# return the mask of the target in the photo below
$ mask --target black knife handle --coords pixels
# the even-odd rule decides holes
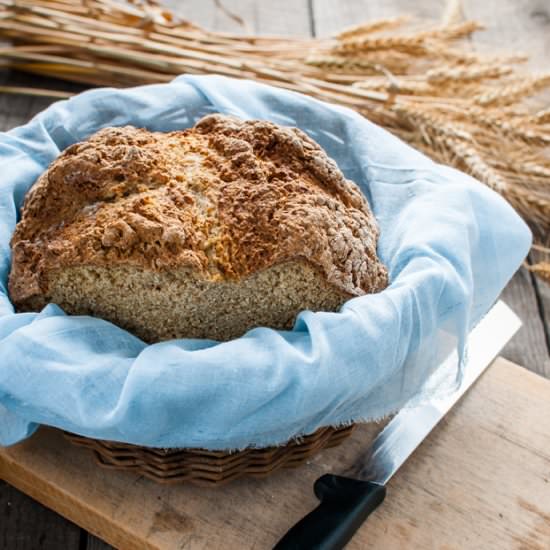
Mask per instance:
[[[337,550],[342,549],[369,515],[383,502],[386,492],[386,488],[378,484],[330,474],[325,474],[314,483],[314,491],[317,497],[321,502],[317,507],[303,518],[287,532],[274,548],[276,550]]]

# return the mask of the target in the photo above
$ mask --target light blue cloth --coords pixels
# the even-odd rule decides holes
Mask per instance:
[[[425,383],[440,361],[457,344],[462,357],[466,332],[485,314],[526,255],[532,238],[525,224],[502,198],[466,175],[433,162],[356,113],[289,92],[251,82],[216,77],[181,76],[170,83],[123,90],[97,89],[54,104],[23,126],[0,135],[0,444],[9,445],[28,437],[41,423],[93,437],[151,446],[220,448],[225,449],[276,444],[325,426],[379,418],[399,409],[408,398],[420,400],[451,386],[460,373],[460,365],[438,377],[444,386]],[[350,299],[338,313],[301,313],[292,332],[258,328],[233,341],[178,340],[148,345],[118,327],[97,318],[67,316],[53,304],[38,313],[15,314],[6,292],[10,260],[9,243],[25,193],[61,150],[105,126],[130,124],[159,131],[187,128],[203,115],[216,111],[298,126],[319,142],[366,194],[380,224],[379,255],[389,269],[392,285],[381,293]]]

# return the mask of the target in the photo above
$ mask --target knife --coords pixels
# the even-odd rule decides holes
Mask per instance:
[[[467,358],[462,379],[457,389],[443,398],[433,399],[413,407],[404,406],[376,438],[360,459],[354,478],[331,474],[326,474],[316,480],[313,491],[321,503],[290,529],[275,546],[275,550],[337,550],[343,548],[366,519],[384,500],[386,493],[386,485],[394,474],[445,415],[477,379],[521,326],[521,322],[507,305],[499,300],[471,332],[468,338]],[[456,349],[438,368],[449,368],[449,363],[457,361]]]

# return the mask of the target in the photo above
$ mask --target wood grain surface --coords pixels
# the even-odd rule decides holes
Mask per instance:
[[[550,358],[546,330],[549,325],[548,320],[544,321],[543,314],[539,308],[547,304],[550,313],[550,294],[543,298],[542,291],[549,287],[544,283],[539,283],[527,269],[521,268],[503,291],[502,298],[515,312],[522,320],[523,325],[516,335],[507,345],[504,349],[502,355],[512,361],[526,366],[531,370],[546,377],[550,378]]]
[[[539,421],[550,416],[550,382],[503,359],[498,359],[425,441],[390,482],[386,501],[369,519],[349,544],[350,549],[373,548],[393,549],[420,548],[550,549],[550,424]],[[119,548],[128,549],[229,549],[270,548],[294,522],[317,504],[312,492],[313,481],[326,472],[345,473],[355,471],[365,445],[377,431],[376,425],[361,426],[342,446],[320,453],[306,465],[295,470],[281,471],[264,480],[240,480],[218,489],[197,488],[189,485],[161,486],[135,474],[106,471],[97,467],[88,451],[70,445],[57,430],[43,428],[28,441],[0,452],[0,477]]]
[[[515,54],[522,53],[528,55],[530,68],[536,71],[548,71],[550,67],[550,61],[548,55],[550,48],[550,3],[546,0],[481,1],[477,0],[463,0],[465,17],[479,20],[486,23],[486,28],[475,35],[474,39],[476,50],[488,52],[493,51],[497,45],[501,51]]]
[[[408,13],[414,16],[438,18],[443,14],[445,2],[441,0],[419,0],[415,3],[405,0],[344,0],[340,3],[329,0],[287,0],[275,2],[268,0],[222,0],[222,5],[246,22],[245,28],[217,7],[214,0],[172,0],[164,2],[184,17],[208,28],[230,32],[254,32],[308,36],[312,35],[326,36],[344,27],[372,18]],[[509,51],[523,51],[532,57],[531,68],[542,72],[550,70],[548,54],[550,50],[550,4],[544,0],[462,0],[464,16],[477,18],[487,26],[487,30],[477,34],[472,41],[472,47],[487,50],[496,48]],[[105,550],[110,547],[82,530],[0,481],[0,548],[23,550],[45,549],[92,550]],[[521,363],[535,372],[550,376],[550,286],[540,282],[535,282],[526,270],[522,268],[504,291],[504,298],[522,319],[524,326],[504,350],[504,356]],[[49,99],[0,94],[0,130],[7,130],[25,122],[50,103]],[[78,92],[85,87],[77,85],[21,73],[0,71],[0,82],[15,85],[33,86]],[[435,537],[427,547],[442,547]],[[533,542],[528,548],[541,548]]]
[[[12,486],[2,480],[0,474],[0,549],[5,550],[17,550],[36,549],[53,550],[78,548],[82,534],[80,528],[64,519],[53,511],[38,505],[33,499],[17,490]]]

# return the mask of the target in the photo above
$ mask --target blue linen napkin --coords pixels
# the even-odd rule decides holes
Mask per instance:
[[[532,234],[505,200],[467,175],[435,163],[353,111],[258,83],[221,77],[183,75],[170,83],[123,90],[97,89],[54,104],[25,125],[0,135],[0,445],[11,445],[29,436],[42,423],[88,436],[150,446],[230,449],[277,444],[322,426],[377,419],[399,409],[409,399],[420,401],[452,387],[461,373],[461,361],[445,372],[438,371],[440,386],[426,381],[455,346],[462,358],[467,332],[488,310],[528,252]],[[100,318],[68,316],[53,303],[38,313],[15,314],[7,293],[10,253],[9,242],[26,192],[62,149],[104,127],[130,124],[152,130],[169,131],[188,127],[209,112],[224,112],[244,118],[258,118],[301,128],[326,149],[349,179],[355,180],[367,197],[380,224],[379,256],[389,269],[391,285],[381,293],[351,299],[337,312],[301,312],[292,331],[257,328],[230,342],[183,339],[150,345]]]

